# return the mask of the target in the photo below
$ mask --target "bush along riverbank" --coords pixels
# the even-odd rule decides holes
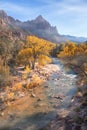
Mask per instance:
[[[57,118],[51,122],[46,128],[42,129],[43,130],[87,130],[87,75],[86,70],[85,70],[87,66],[86,65],[87,64],[86,55],[78,55],[80,56],[66,57],[60,58],[60,59],[62,63],[68,71],[66,72],[70,73],[68,72],[72,72],[76,74],[77,74],[77,92],[72,98],[71,103],[69,107],[70,111],[67,116],[63,117],[62,118],[59,114],[55,117]],[[83,64],[85,64],[85,67],[84,69]]]
[[[60,63],[58,59],[53,59],[53,64],[48,64],[45,66],[41,68],[35,68],[29,75],[29,77],[21,82],[23,84],[22,88],[23,88],[24,95],[21,95],[23,93],[20,93],[21,96],[19,99],[19,95],[17,99],[17,100],[10,102],[8,107],[3,111],[2,112],[0,118],[1,125],[0,126],[1,130],[2,128],[4,129],[9,126],[9,130],[12,129],[20,128],[22,130],[28,130],[26,129],[33,130],[39,130],[37,129],[42,128],[45,126],[52,120],[56,118],[57,120],[60,116],[60,120],[57,121],[61,123],[59,124],[58,125],[58,130],[59,128],[59,127],[63,126],[64,118],[68,115],[72,108],[70,105],[72,99],[71,98],[76,92],[76,86],[75,88],[76,80],[76,75],[70,74],[66,74]],[[37,79],[43,79],[44,84],[40,86],[38,83],[36,88],[36,85],[27,88],[27,80],[29,83],[32,78],[31,83],[36,81],[34,80]],[[23,71],[19,72],[21,73],[25,72]],[[18,92],[16,91],[14,94],[15,94]],[[37,78],[35,78],[36,76],[37,74]],[[57,118],[56,116],[57,114]],[[12,122],[11,120],[12,118]]]
[[[26,73],[26,70],[22,70],[22,68],[20,67],[16,68],[16,70],[18,74],[19,75],[14,76],[13,78],[13,82],[12,86],[6,86],[5,88],[1,88],[0,93],[0,115],[1,117],[4,116],[4,112],[6,109],[7,108],[11,106],[14,102],[19,99],[28,96],[26,95],[30,95],[32,97],[36,97],[36,96],[33,91],[34,91],[34,89],[39,87],[40,88],[43,83],[47,81],[52,74],[59,70],[59,67],[54,64],[48,64],[46,65],[41,67],[36,66],[35,69],[28,72],[28,70]]]
[[[78,80],[78,92],[72,97],[71,102],[68,106],[63,109],[62,110],[62,105],[64,108],[66,102],[65,100],[66,96],[67,95],[61,92],[63,92],[69,88],[68,93],[69,95],[71,87],[73,85],[75,78],[72,81],[72,75],[66,75],[64,71],[60,69],[59,65],[58,67],[59,62],[56,58],[56,61],[54,58],[54,62],[56,62],[52,64],[48,64],[43,67],[39,68],[37,67],[32,71],[30,72],[28,76],[23,80],[22,78],[17,84],[17,80],[16,83],[15,81],[13,86],[15,86],[13,90],[13,87],[9,89],[7,87],[7,91],[2,90],[4,91],[1,94],[2,97],[7,100],[1,100],[2,108],[0,116],[1,121],[6,119],[7,118],[7,126],[12,124],[10,123],[8,119],[14,119],[12,123],[16,122],[15,121],[15,120],[19,120],[18,117],[19,116],[15,111],[15,116],[14,113],[11,109],[13,109],[13,108],[19,110],[18,113],[20,113],[20,122],[21,122],[21,114],[25,111],[30,113],[28,113],[30,116],[31,112],[30,110],[32,109],[32,112],[39,112],[38,111],[42,113],[43,110],[43,108],[45,112],[43,112],[44,113],[41,117],[41,120],[43,116],[43,123],[46,122],[48,118],[47,116],[49,112],[48,105],[46,110],[45,111],[46,107],[44,103],[37,105],[37,110],[35,104],[37,104],[37,100],[40,103],[43,99],[43,95],[40,99],[40,94],[42,90],[40,92],[40,85],[44,82],[50,81],[50,84],[48,85],[45,85],[46,90],[49,89],[51,93],[51,95],[49,95],[51,99],[50,103],[56,108],[55,110],[55,112],[57,108],[59,110],[57,113],[56,119],[54,120],[49,124],[48,124],[47,128],[44,128],[44,130],[84,130],[87,128],[86,125],[86,116],[87,114],[86,103],[84,99],[84,97],[87,98],[86,95],[87,94],[85,90],[86,90],[86,84],[83,84],[84,82],[80,80],[80,83]],[[30,121],[28,117],[28,122],[26,121],[26,117],[25,119],[24,117],[24,123],[17,125],[18,129],[19,127],[20,125],[21,127],[22,130],[27,128],[32,129],[28,124],[32,122]],[[23,75],[24,74],[23,78],[26,77],[24,70],[20,71],[20,68],[17,68],[18,73],[22,74]],[[38,119],[38,124],[39,124],[36,129],[37,129],[41,126],[42,129],[42,124],[40,124],[40,119],[40,118],[36,118]],[[16,125],[12,126],[10,127],[15,129]],[[50,76],[53,75],[51,80],[50,80]],[[66,63],[63,59],[63,64]],[[56,101],[56,104],[54,104],[54,101]],[[32,105],[32,101],[34,105],[33,107]],[[60,105],[58,107],[58,101]],[[4,125],[6,125],[6,123],[3,122]],[[22,115],[25,117],[26,114],[25,112],[25,115]],[[37,111],[38,107],[40,109]],[[51,84],[52,84],[52,88],[50,85]],[[60,93],[61,93],[63,94],[61,96]],[[32,125],[34,120],[33,118]],[[23,106],[25,103],[25,107]],[[35,109],[34,111],[34,107],[35,105]],[[54,84],[51,83],[55,82],[54,83]],[[13,104],[17,103],[16,104],[16,105]],[[34,127],[33,130],[35,130]],[[38,92],[35,91],[37,90]],[[27,96],[29,95],[30,97]],[[46,125],[45,123],[44,126]],[[26,104],[25,102],[26,100]],[[67,110],[68,108],[68,112]],[[45,117],[45,121],[44,120]]]
[[[56,65],[51,63],[41,67],[37,67],[33,70],[31,70],[26,79],[22,79],[21,75],[25,75],[25,71],[20,68],[16,68],[17,72],[18,72],[18,76],[14,77],[14,82],[13,86],[9,87],[8,85],[5,89],[3,88],[0,92],[0,120],[1,124],[0,125],[0,129],[4,129],[8,127],[9,127],[9,130],[20,126],[23,129],[25,126],[30,128],[29,129],[29,130],[32,129],[34,122],[34,113],[36,119],[36,114],[38,120],[35,120],[36,124],[38,123],[36,122],[40,122],[40,116],[38,115],[44,115],[44,116],[48,115],[43,113],[47,113],[47,110],[45,110],[46,108],[48,109],[49,104],[45,107],[46,102],[45,101],[46,94],[44,94],[45,88],[47,91],[48,86],[45,85],[45,87],[41,87],[43,83],[47,81],[51,75],[59,71],[59,67]],[[24,126],[20,125],[19,121],[23,120],[24,118]],[[25,116],[26,117],[29,116],[29,117],[30,118],[25,120]],[[44,120],[44,117],[43,117],[41,121]],[[13,119],[11,123],[10,120],[12,119]],[[42,113],[40,114],[37,113]],[[32,119],[32,124],[31,122]],[[48,116],[50,116],[49,114]],[[26,127],[25,129],[27,129]],[[29,121],[26,121],[27,120]]]

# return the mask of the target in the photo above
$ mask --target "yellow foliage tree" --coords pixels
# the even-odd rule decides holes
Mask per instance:
[[[32,49],[30,48],[26,48],[22,50],[18,53],[18,54],[17,58],[19,63],[20,63],[26,66],[27,65],[29,65],[31,68],[31,62],[33,61],[32,54],[33,56],[32,51]]]
[[[76,44],[73,42],[67,42],[64,47],[63,50],[64,51],[61,51],[58,55],[58,57],[68,57],[81,54],[84,53],[86,53],[87,55],[87,44],[85,43],[80,44]]]
[[[52,43],[46,40],[39,38],[35,36],[28,36],[26,42],[27,40],[26,44],[26,48],[20,51],[18,55],[18,61],[23,64],[25,65],[29,65],[30,68],[34,69],[36,61],[37,62],[43,60],[43,59],[47,61],[47,56],[48,58],[51,50],[55,45]]]
[[[51,62],[52,61],[49,57],[44,55],[40,55],[38,59],[38,61],[39,65],[44,66],[46,64]]]

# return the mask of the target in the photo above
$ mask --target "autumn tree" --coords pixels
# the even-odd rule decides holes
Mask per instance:
[[[77,47],[75,43],[73,42],[67,42],[64,47],[62,51],[57,55],[60,57],[64,57],[62,56],[66,57],[64,56],[68,57],[74,55],[76,52]]]
[[[32,49],[30,48],[26,48],[24,49],[20,51],[19,51],[18,55],[17,59],[18,57],[18,63],[20,63],[26,66],[27,65],[29,65],[30,68],[33,66],[31,65],[33,61],[32,53]]]
[[[87,84],[87,42],[82,43],[78,44],[76,44],[73,42],[69,42],[67,43],[66,43],[62,51],[60,51],[60,54],[59,52],[58,57],[63,59],[65,65],[72,69],[77,73],[79,74],[82,79],[84,78]]]
[[[3,61],[3,65],[5,65],[6,66],[8,61],[11,57],[11,53],[12,45],[10,40],[3,38],[2,40],[0,37],[0,57]]]
[[[26,42],[26,48],[20,51],[18,55],[18,58],[19,62],[26,65],[29,64],[29,65],[33,70],[35,66],[35,63],[39,61],[39,59],[44,60],[42,59],[47,60],[47,57],[49,57],[49,54],[54,45],[54,44],[50,42],[43,39],[39,38],[35,36],[28,36]]]
[[[12,45],[10,53],[11,56],[9,60],[8,65],[12,68],[16,65],[17,61],[17,56],[20,50],[22,50],[25,46],[23,45],[25,45],[24,41],[18,39],[13,41],[12,40],[11,45]]]
[[[85,53],[83,54],[87,53],[87,43],[75,44],[77,43],[72,42],[69,42],[65,43],[65,44],[62,51],[60,51],[60,54],[59,52],[58,57],[69,57],[81,54]]]
[[[10,84],[11,79],[10,74],[9,67],[5,65],[6,66],[3,66],[3,62],[1,58],[0,60],[0,87],[5,86]]]

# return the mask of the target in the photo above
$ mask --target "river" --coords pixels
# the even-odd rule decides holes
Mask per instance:
[[[16,105],[12,104],[14,105],[6,111],[4,116],[2,117],[0,117],[0,129],[3,130],[37,130],[44,127],[45,126],[52,120],[56,117],[57,113],[58,114],[62,116],[66,116],[69,113],[70,109],[70,105],[72,97],[73,97],[77,90],[76,83],[76,75],[72,74],[67,74],[60,62],[56,59],[53,59],[53,64],[59,67],[59,68],[60,69],[50,76],[49,80],[46,81],[41,87],[42,88],[37,88],[33,91],[36,95],[36,97],[25,96],[27,97],[23,99],[22,98],[20,103],[20,101],[17,101]]]

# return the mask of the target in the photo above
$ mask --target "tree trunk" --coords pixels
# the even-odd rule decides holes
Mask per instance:
[[[35,67],[35,62],[32,62],[32,69],[36,68]]]

